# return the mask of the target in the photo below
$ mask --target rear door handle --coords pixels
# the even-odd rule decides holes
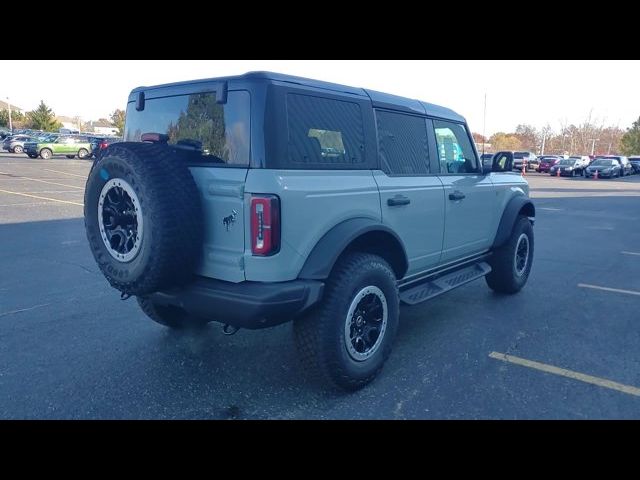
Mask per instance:
[[[454,191],[454,192],[449,194],[449,199],[453,201],[456,201],[464,199],[466,197],[465,194],[459,191]]]
[[[396,195],[392,198],[389,198],[387,201],[388,206],[399,206],[406,205],[410,204],[410,199],[407,197],[403,195]]]

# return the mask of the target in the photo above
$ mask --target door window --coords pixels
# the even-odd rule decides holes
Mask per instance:
[[[440,173],[445,174],[466,174],[479,172],[478,163],[473,147],[472,147],[466,127],[462,124],[440,120],[434,120],[434,124],[440,167]]]

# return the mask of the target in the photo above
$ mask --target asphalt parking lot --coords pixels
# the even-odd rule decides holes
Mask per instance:
[[[530,173],[528,177],[537,208],[535,258],[529,283],[518,296],[502,296],[492,293],[481,279],[416,307],[402,307],[400,328],[393,352],[379,379],[356,394],[325,392],[304,378],[295,354],[290,323],[263,331],[242,331],[226,337],[218,323],[210,324],[201,335],[172,333],[144,317],[134,300],[123,301],[100,274],[88,248],[83,229],[83,188],[91,161],[56,158],[46,161],[15,154],[0,154],[0,418],[133,418],[418,419],[566,419],[639,418],[640,405],[640,175],[612,180],[552,177]]]

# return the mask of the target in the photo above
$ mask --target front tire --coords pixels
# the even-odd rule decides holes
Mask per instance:
[[[77,153],[79,159],[83,159],[87,157],[89,154],[88,150],[81,148],[80,150],[79,148],[78,155]]]
[[[138,303],[143,312],[152,320],[159,324],[174,330],[179,330],[201,328],[205,326],[207,322],[206,320],[191,316],[179,309],[174,307],[157,305],[147,297],[136,297]]]
[[[14,153],[23,153],[23,147],[19,145],[16,145],[13,150]]]
[[[361,388],[373,380],[381,370],[390,353],[399,322],[399,297],[395,274],[387,262],[379,256],[366,253],[350,253],[340,259],[327,282],[322,303],[312,313],[294,322],[294,334],[298,352],[309,373],[327,384],[351,391]]]
[[[516,222],[510,237],[506,243],[495,250],[489,260],[492,270],[485,278],[488,286],[493,290],[500,293],[513,294],[521,290],[526,283],[530,273],[533,259],[534,245],[533,229],[531,223],[527,217],[521,215]]]
[[[48,149],[42,149],[40,152],[40,157],[43,159],[50,159],[52,156],[52,151]]]

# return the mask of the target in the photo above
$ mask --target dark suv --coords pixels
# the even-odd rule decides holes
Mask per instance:
[[[292,321],[297,348],[308,369],[327,381],[351,390],[364,386],[378,374],[391,351],[398,326],[401,304],[415,305],[483,276],[491,289],[508,294],[516,293],[526,284],[533,261],[535,210],[525,178],[512,172],[513,153],[497,152],[489,169],[483,169],[465,118],[448,108],[365,89],[266,72],[254,72],[245,75],[135,88],[128,97],[124,141],[107,147],[93,165],[87,179],[84,201],[85,228],[91,250],[102,273],[124,299],[134,294],[143,312],[155,322],[176,329],[217,321],[224,324],[224,333],[233,334],[240,328],[258,329]],[[478,283],[467,291],[471,299],[480,292]]]

